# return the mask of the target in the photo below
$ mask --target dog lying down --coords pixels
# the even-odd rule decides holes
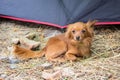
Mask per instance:
[[[14,48],[13,53],[18,59],[22,60],[26,60],[30,58],[35,58],[45,56],[48,61],[58,61],[63,62],[67,60],[69,60],[73,61],[77,59],[77,57],[86,57],[86,58],[90,56],[91,55],[90,51],[92,39],[94,35],[94,29],[93,31],[94,25],[96,22],[96,20],[92,21],[88,21],[87,23],[80,22],[78,22],[71,24],[69,24],[66,32],[62,34],[52,37],[49,39],[46,45],[42,50],[38,51],[34,51],[27,49],[21,47],[17,45],[14,45]]]

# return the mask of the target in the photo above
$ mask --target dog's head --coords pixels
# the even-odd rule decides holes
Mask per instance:
[[[76,41],[81,41],[85,38],[88,37],[92,37],[94,35],[93,32],[94,34],[93,27],[96,22],[96,20],[93,21],[89,21],[86,23],[81,22],[77,22],[72,24],[69,24],[66,32],[65,35],[67,38],[72,39]]]

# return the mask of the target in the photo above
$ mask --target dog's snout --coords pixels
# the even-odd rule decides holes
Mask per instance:
[[[77,40],[79,41],[80,40],[80,36],[77,36],[76,39]]]

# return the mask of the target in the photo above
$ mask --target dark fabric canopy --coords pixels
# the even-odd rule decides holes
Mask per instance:
[[[63,28],[64,27],[68,24],[71,23],[79,21],[83,21],[85,22],[89,20],[89,19],[91,20],[95,19],[100,21],[98,22],[120,22],[120,0],[0,0],[0,17],[9,18],[23,21],[39,23],[44,24],[50,25]]]

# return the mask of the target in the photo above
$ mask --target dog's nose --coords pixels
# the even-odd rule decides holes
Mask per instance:
[[[77,36],[76,39],[77,40],[79,41],[80,40],[80,36]]]

